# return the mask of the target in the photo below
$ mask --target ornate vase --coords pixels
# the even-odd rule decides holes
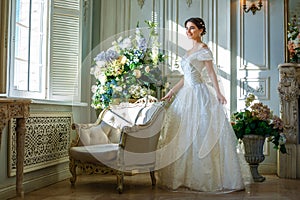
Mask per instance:
[[[244,145],[245,151],[245,158],[250,167],[251,173],[254,181],[257,182],[263,182],[265,179],[265,177],[261,176],[258,171],[258,167],[260,162],[264,161],[265,157],[263,154],[263,146],[265,141],[265,137],[258,135],[244,135],[243,139],[242,140]]]

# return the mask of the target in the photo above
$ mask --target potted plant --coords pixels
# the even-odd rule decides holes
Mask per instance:
[[[278,150],[282,153],[286,153],[285,142],[286,144],[286,138],[283,132],[283,122],[278,116],[274,115],[268,106],[260,102],[255,101],[255,95],[249,94],[245,101],[245,109],[242,110],[233,114],[231,118],[233,128],[237,138],[243,142],[245,150],[245,160],[249,163],[251,172],[253,177],[254,181],[261,182],[266,179],[258,173],[258,164],[264,160],[263,147],[266,137],[268,142],[272,142],[274,145],[274,149]]]

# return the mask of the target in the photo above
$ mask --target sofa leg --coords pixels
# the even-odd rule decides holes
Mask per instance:
[[[72,176],[70,179],[71,185],[74,186],[77,178],[76,171],[77,164],[76,166],[75,161],[74,159],[70,159],[69,165],[69,169]]]
[[[154,171],[150,171],[151,180],[152,182],[152,186],[155,186],[156,185],[156,181],[155,172]]]
[[[121,171],[117,171],[116,176],[117,174],[117,190],[119,193],[120,195],[123,191],[123,186],[124,176],[124,172]]]

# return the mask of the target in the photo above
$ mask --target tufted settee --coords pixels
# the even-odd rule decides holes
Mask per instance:
[[[133,103],[123,103],[112,106],[108,109],[103,110],[100,114],[96,122],[92,124],[73,124],[72,128],[76,130],[76,139],[72,141],[69,151],[69,168],[72,175],[70,179],[71,184],[75,185],[77,173],[76,167],[80,168],[84,173],[89,174],[97,173],[106,174],[116,174],[118,184],[117,189],[120,194],[123,190],[123,184],[124,174],[133,172],[134,171],[140,173],[149,172],[154,186],[156,181],[154,175],[155,159],[155,152],[160,132],[163,125],[165,111],[163,102],[159,102],[154,97],[148,96]]]

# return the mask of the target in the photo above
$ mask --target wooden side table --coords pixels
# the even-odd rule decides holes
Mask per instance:
[[[16,190],[17,196],[24,198],[23,181],[24,156],[24,147],[26,127],[25,124],[26,120],[29,116],[29,106],[31,102],[31,100],[27,99],[4,98],[0,98],[0,148],[1,146],[1,137],[3,129],[11,118],[16,118],[17,122],[16,123],[16,134],[17,132],[16,139],[16,145],[17,143],[16,149],[17,153],[16,172]]]

